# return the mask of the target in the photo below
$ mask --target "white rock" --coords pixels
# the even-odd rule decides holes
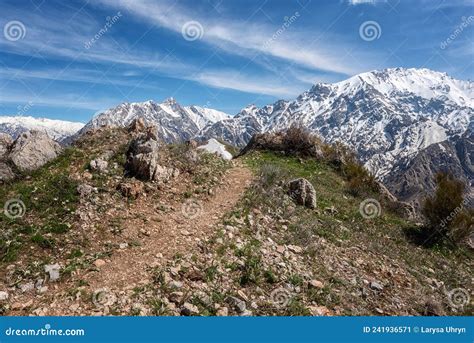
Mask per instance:
[[[4,301],[8,299],[9,297],[9,296],[8,292],[4,291],[0,291],[0,301]]]
[[[56,281],[59,279],[60,275],[60,265],[58,264],[55,264],[51,265],[45,265],[44,268],[45,272],[49,274],[49,281],[52,282]]]

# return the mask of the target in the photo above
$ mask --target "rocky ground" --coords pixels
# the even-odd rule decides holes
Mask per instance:
[[[23,179],[2,185],[0,199],[21,199],[23,215],[13,218],[2,215],[0,225],[3,234],[0,247],[0,308],[4,315],[363,315],[455,315],[472,313],[472,302],[465,301],[472,291],[472,252],[463,247],[456,250],[427,249],[410,242],[406,233],[416,224],[402,218],[387,207],[378,194],[355,196],[347,191],[347,181],[330,165],[310,158],[302,159],[273,152],[255,151],[229,162],[216,156],[200,152],[192,145],[157,145],[153,136],[139,125],[128,129],[100,129],[87,134],[55,159]],[[303,181],[288,183],[300,177]]]

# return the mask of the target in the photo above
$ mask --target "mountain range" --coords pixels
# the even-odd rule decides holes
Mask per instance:
[[[83,123],[49,119],[43,118],[36,118],[29,116],[0,116],[0,133],[5,133],[9,135],[14,139],[18,137],[22,133],[31,130],[37,130],[46,132],[51,138],[57,141],[62,141],[73,135],[85,126]]]
[[[327,142],[342,142],[355,151],[362,163],[398,197],[419,206],[420,198],[433,190],[433,176],[437,171],[449,170],[468,185],[471,195],[474,182],[473,153],[474,103],[474,82],[454,79],[446,74],[426,69],[394,68],[363,73],[337,83],[318,83],[292,101],[280,100],[272,104],[261,107],[249,105],[234,116],[218,111],[196,106],[182,106],[171,97],[161,103],[150,101],[139,103],[124,103],[99,114],[83,127],[73,126],[80,130],[77,136],[88,130],[105,126],[127,126],[134,118],[143,118],[147,123],[156,125],[161,139],[168,143],[196,138],[202,140],[214,138],[242,148],[255,133],[282,131],[293,125],[299,125],[317,134]]]

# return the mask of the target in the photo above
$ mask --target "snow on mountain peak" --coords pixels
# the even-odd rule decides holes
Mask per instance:
[[[445,73],[433,71],[425,68],[421,69],[411,68],[391,68],[380,71],[372,71],[359,74],[352,77],[346,80],[333,84],[333,91],[351,94],[358,90],[366,85],[370,85],[383,94],[387,96],[394,94],[410,93],[426,99],[447,99],[460,106],[474,107],[474,86],[472,82],[453,79]]]
[[[54,140],[60,141],[78,132],[84,125],[83,123],[49,119],[45,118],[36,118],[29,116],[0,116],[0,132],[6,133],[15,138],[20,134],[26,131],[33,130],[44,131]]]
[[[157,126],[158,132],[162,139],[168,142],[171,142],[190,139],[206,126],[211,125],[219,121],[229,118],[227,114],[216,110],[195,106],[181,106],[174,98],[170,97],[159,104],[151,100],[144,102],[130,103],[124,103],[115,107],[98,114],[87,124],[84,130],[105,126],[115,126],[124,127],[129,125],[135,118],[143,118],[145,122]]]

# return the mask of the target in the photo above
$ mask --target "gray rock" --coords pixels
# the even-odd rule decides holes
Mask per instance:
[[[21,292],[24,293],[34,290],[34,284],[32,282],[28,282],[20,285],[19,286]]]
[[[198,307],[190,303],[186,303],[188,302],[184,303],[182,308],[181,309],[181,314],[186,316],[190,316],[199,314],[199,310]]]
[[[9,154],[9,158],[18,169],[22,171],[32,171],[39,168],[56,157],[61,153],[62,149],[59,144],[50,138],[45,132],[37,131],[30,131],[21,134],[15,141]]]
[[[13,142],[13,141],[10,135],[4,133],[0,133],[0,159],[1,159],[7,156],[10,148]]]
[[[101,158],[99,158],[92,160],[90,163],[90,168],[93,170],[103,174],[103,173],[107,173],[108,169],[108,162]]]
[[[15,174],[13,172],[11,168],[7,163],[0,161],[0,182],[3,182],[11,180],[15,178]]]
[[[239,313],[244,313],[246,310],[246,302],[236,297],[231,296],[227,298],[227,301],[234,309],[236,311]]]
[[[51,265],[45,265],[44,268],[45,272],[49,274],[49,281],[52,282],[56,281],[59,279],[60,275],[60,265],[58,264],[55,264]]]
[[[378,291],[382,291],[383,290],[383,286],[379,283],[375,281],[374,281],[370,283],[370,288]]]
[[[8,292],[4,291],[0,291],[0,301],[4,301],[8,299],[9,297],[9,296]]]
[[[77,190],[78,194],[82,197],[86,197],[97,191],[97,189],[89,185],[85,184],[80,184],[77,188]]]
[[[316,208],[316,192],[312,184],[308,180],[303,178],[299,178],[289,182],[289,189],[288,193],[290,196],[297,204],[305,206],[312,209]]]
[[[176,175],[176,171],[172,168],[167,168],[160,165],[159,150],[159,144],[154,134],[148,131],[146,134],[142,134],[131,141],[127,154],[127,161],[125,167],[126,171],[131,175],[143,180],[156,181],[168,180]]]

